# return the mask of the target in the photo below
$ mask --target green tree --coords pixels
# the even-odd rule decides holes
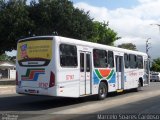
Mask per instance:
[[[18,39],[22,36],[27,36],[31,26],[31,22],[28,16],[28,11],[26,9],[26,0],[1,0],[0,3],[0,43],[1,41],[0,48],[0,54],[4,53],[6,51],[10,51],[16,48],[17,40]]]
[[[4,54],[0,55],[0,61],[8,61],[10,59],[9,56],[5,55],[7,54]]]
[[[96,42],[103,44],[112,45],[115,40],[120,39],[117,37],[117,33],[112,30],[112,29],[108,27],[108,23],[95,22],[90,16],[89,13],[74,7],[72,2],[68,0],[40,0],[37,2],[34,0],[30,1],[30,5],[26,5],[26,0],[0,0],[0,43],[1,41],[0,48],[0,54],[4,53],[6,51],[10,51],[14,49],[16,49],[17,40],[20,38],[35,35],[39,36],[40,35],[53,35],[53,33],[57,33],[57,35],[74,38],[83,40],[87,41]]]
[[[124,43],[120,45],[118,45],[118,47],[126,49],[133,50],[137,51],[136,45],[131,43]]]
[[[106,22],[101,23],[103,22],[94,21],[96,22],[93,22],[93,31],[92,31],[93,33],[91,37],[90,41],[96,42],[101,44],[112,45],[113,45],[114,42],[120,38],[121,37],[117,37],[117,33],[112,30],[112,29],[108,27],[109,23],[110,22],[104,23]]]
[[[0,61],[7,61],[14,62],[15,61],[15,57],[13,57],[9,56],[4,53],[5,54],[0,55]]]
[[[73,3],[67,0],[39,0],[39,2],[37,4],[35,1],[31,1],[31,3],[29,7],[28,6],[29,15],[32,20],[34,23],[34,28],[32,29],[32,33],[38,35],[52,35],[53,32],[56,32],[58,35],[63,36],[69,37],[86,40],[91,37],[91,33],[93,25],[92,19],[90,17],[88,12],[86,13],[82,10],[80,10],[76,8],[74,8]]]
[[[152,71],[160,72],[160,58],[156,58],[158,59],[154,59],[152,63],[151,70]]]

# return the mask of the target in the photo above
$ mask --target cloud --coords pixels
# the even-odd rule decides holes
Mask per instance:
[[[145,3],[147,3],[156,2],[160,0],[139,0],[137,1],[144,4]]]
[[[81,3],[74,4],[74,7],[81,9],[87,12],[88,11],[90,12],[91,18],[92,16],[95,20],[99,21],[103,21],[107,18],[109,17],[109,10],[104,7],[97,7],[89,5],[83,2],[79,2]]]
[[[115,42],[116,45],[124,43],[128,43],[130,42],[136,44],[136,46],[142,46],[138,48],[140,51],[144,51],[145,45],[147,38],[151,38],[150,42],[152,43],[152,50],[154,53],[154,45],[157,51],[158,46],[160,46],[160,32],[158,26],[154,25],[149,25],[151,24],[155,24],[160,23],[160,14],[159,10],[160,6],[160,0],[138,0],[139,4],[133,8],[134,7],[130,8],[126,9],[127,8],[119,8],[112,10],[110,10],[104,7],[98,7],[89,5],[84,2],[79,2],[81,3],[74,4],[74,6],[84,10],[85,11],[90,11],[90,16],[94,18],[95,20],[103,22],[104,21],[109,21],[109,25],[112,29],[118,33],[118,37],[119,36],[123,38]],[[140,48],[144,47],[143,48],[143,49]]]

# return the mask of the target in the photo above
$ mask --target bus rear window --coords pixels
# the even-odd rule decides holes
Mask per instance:
[[[38,38],[34,39],[31,39],[23,40],[19,42],[18,41],[17,52],[17,59],[20,66],[44,66],[48,65],[52,57],[52,43],[51,38],[49,39],[41,38],[37,39]]]

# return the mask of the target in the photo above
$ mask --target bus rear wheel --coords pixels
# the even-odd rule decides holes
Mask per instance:
[[[106,84],[103,82],[101,82],[99,86],[98,95],[98,100],[102,100],[106,98],[108,92]]]

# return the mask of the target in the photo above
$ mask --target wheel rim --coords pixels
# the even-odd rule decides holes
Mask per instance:
[[[100,94],[103,98],[104,97],[106,93],[106,89],[103,87],[101,87],[100,90]]]

